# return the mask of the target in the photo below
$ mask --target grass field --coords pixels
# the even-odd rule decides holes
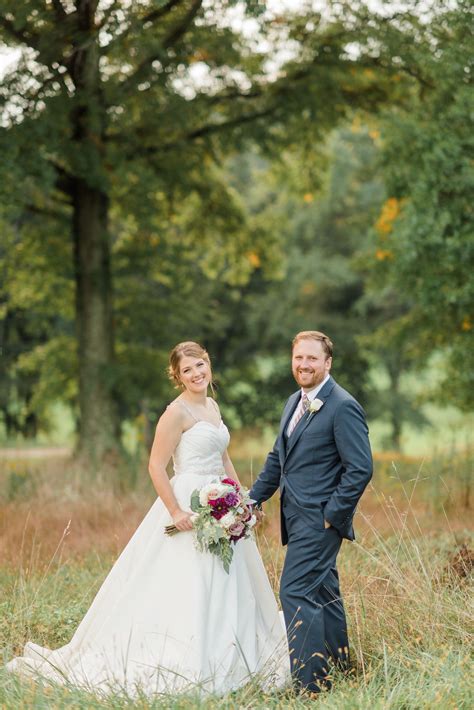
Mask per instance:
[[[357,517],[358,542],[344,544],[340,556],[341,581],[350,624],[353,666],[350,676],[335,678],[335,690],[318,698],[317,707],[338,710],[393,708],[470,708],[474,705],[471,656],[473,620],[470,586],[474,556],[469,520],[472,509],[472,456],[467,451],[430,460],[386,454],[377,456],[375,479],[365,495]],[[0,640],[4,662],[20,652],[26,639],[54,648],[68,642],[114,560],[142,518],[154,497],[145,470],[140,470],[135,490],[125,493],[98,479],[85,478],[63,455],[44,459],[26,455],[0,459]],[[224,699],[188,697],[128,700],[120,697],[98,698],[76,690],[21,681],[0,670],[0,708],[200,708],[301,708],[313,706],[316,701],[290,693],[264,694],[253,684]],[[278,500],[268,503],[265,523],[259,531],[259,544],[276,593],[284,552],[278,541]],[[258,450],[236,439],[234,455],[243,478],[249,478],[251,469],[257,472],[260,462]]]

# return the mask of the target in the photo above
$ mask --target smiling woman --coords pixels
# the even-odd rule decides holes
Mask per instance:
[[[194,380],[199,380],[206,381],[206,388],[210,385],[212,390],[212,378],[211,361],[207,352],[202,346],[189,340],[175,346],[171,352],[168,372],[170,379],[177,387],[186,388],[185,382],[190,383]],[[197,368],[197,372],[192,371]]]

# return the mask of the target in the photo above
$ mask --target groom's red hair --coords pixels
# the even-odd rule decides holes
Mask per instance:
[[[327,357],[332,357],[333,353],[333,344],[329,337],[323,333],[318,331],[309,330],[297,333],[292,342],[292,351],[296,344],[302,340],[313,340],[321,342],[324,350]]]

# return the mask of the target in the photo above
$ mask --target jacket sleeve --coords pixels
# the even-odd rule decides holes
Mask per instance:
[[[268,455],[263,468],[257,479],[250,490],[250,497],[257,502],[258,505],[270,498],[279,487],[281,474],[281,469],[278,451],[278,447],[279,437],[277,437],[273,448]]]
[[[336,413],[334,423],[334,437],[343,468],[340,482],[325,507],[325,519],[337,529],[342,530],[351,522],[358,502],[372,476],[373,468],[372,457],[368,435],[368,429],[363,409],[355,400],[349,399],[342,402]]]

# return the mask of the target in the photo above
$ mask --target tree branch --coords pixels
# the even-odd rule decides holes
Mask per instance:
[[[65,10],[62,4],[61,0],[52,0],[52,2],[55,12],[58,21],[61,21],[67,18],[68,14]]]
[[[180,4],[183,0],[169,0],[162,7],[152,11],[145,15],[142,19],[143,26],[149,22],[153,22],[169,13],[174,7]]]
[[[27,33],[23,30],[16,28],[13,22],[9,20],[4,16],[0,14],[0,25],[13,37],[19,42],[28,46],[36,50],[38,49],[39,41],[39,37],[34,32],[30,31]]]
[[[152,23],[169,13],[172,9],[182,3],[184,0],[168,0],[168,2],[162,7],[148,13],[141,18],[138,18],[142,26],[146,25],[148,23]],[[108,50],[128,36],[135,25],[135,24],[132,20],[126,29],[121,34],[116,36],[107,46]],[[114,3],[109,9],[99,26],[99,30],[103,28],[114,10],[121,3]]]
[[[149,56],[138,65],[135,71],[122,82],[121,87],[125,88],[137,81],[144,70],[157,60],[163,60],[163,51],[173,46],[187,31],[202,5],[203,0],[193,0],[191,7],[182,20],[169,34],[160,44],[160,51]]]
[[[400,65],[394,65],[380,57],[370,57],[370,63],[386,71],[394,71],[397,73],[404,73],[410,76],[425,88],[430,89],[434,89],[434,84],[420,74],[417,70],[412,67],[410,67],[406,64]]]
[[[41,207],[31,204],[25,206],[26,211],[30,213],[48,217],[51,217],[55,219],[59,219],[63,220],[68,217],[62,212],[51,209]]]
[[[263,97],[263,92],[260,90],[255,90],[244,93],[236,90],[234,91],[230,91],[226,93],[217,94],[209,96],[209,104],[212,105],[222,102],[227,101],[233,101],[237,99],[242,99],[247,100],[259,98]]]
[[[57,163],[53,158],[47,158],[47,162],[53,167],[57,174],[57,179],[55,185],[57,189],[68,197],[72,199],[74,185],[73,184],[74,176],[69,172],[62,166]]]
[[[201,127],[183,135],[175,141],[158,146],[149,146],[143,149],[142,154],[147,155],[152,155],[164,151],[168,151],[174,149],[184,142],[191,141],[245,124],[270,115],[277,109],[276,105],[265,109],[247,114],[243,114],[228,120],[217,123],[211,123]]]
[[[191,7],[184,17],[181,23],[176,26],[164,40],[162,44],[164,48],[168,48],[174,45],[187,31],[201,7],[203,0],[193,0]]]

